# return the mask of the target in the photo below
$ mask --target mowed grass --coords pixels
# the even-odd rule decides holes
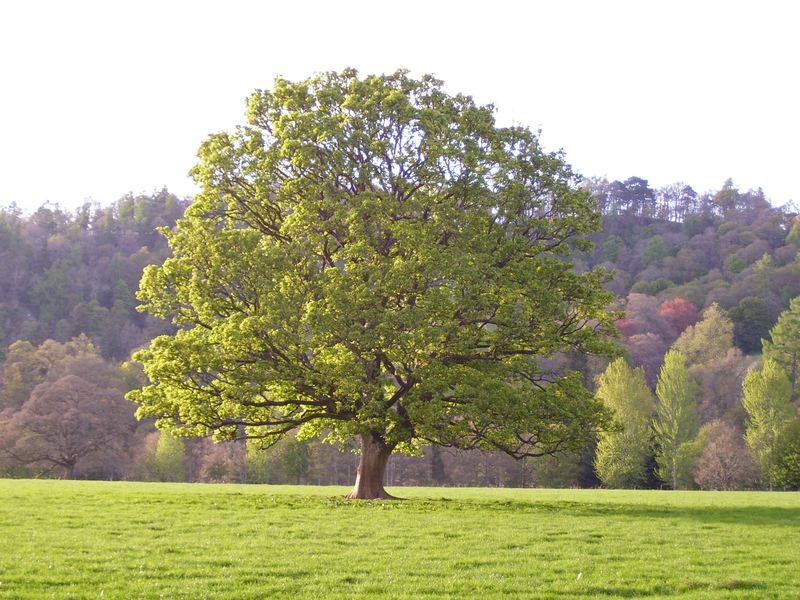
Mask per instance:
[[[344,502],[345,488],[0,480],[0,598],[608,598],[675,597],[698,598],[800,598],[800,494],[566,490],[392,488],[407,501]]]

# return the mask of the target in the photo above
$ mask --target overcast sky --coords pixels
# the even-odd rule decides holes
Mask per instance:
[[[435,73],[451,91],[472,94],[481,103],[495,103],[499,122],[523,124],[541,130],[546,149],[564,149],[568,160],[581,174],[623,179],[636,174],[656,187],[681,180],[701,192],[719,188],[728,176],[744,189],[762,187],[775,206],[800,197],[797,169],[800,164],[800,42],[798,10],[792,1],[633,1],[629,2],[571,1],[308,1],[266,2],[21,0],[0,3],[0,206],[14,202],[28,212],[49,201],[71,209],[89,200],[107,205],[126,193],[151,192],[164,186],[182,197],[197,190],[186,174],[205,135],[243,122],[244,100],[253,89],[268,87],[277,75],[299,80],[320,71],[353,66],[366,75],[409,67],[413,74]]]

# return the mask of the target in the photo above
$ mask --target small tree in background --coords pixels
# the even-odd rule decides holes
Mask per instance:
[[[659,400],[654,426],[656,447],[657,474],[661,480],[670,484],[674,490],[678,488],[678,457],[681,446],[690,441],[696,436],[699,424],[696,398],[698,386],[690,376],[682,353],[672,350],[666,354],[659,376],[656,388],[656,394]]]
[[[694,325],[687,327],[674,343],[672,349],[679,352],[683,355],[690,366],[704,364],[724,358],[733,344],[734,325],[726,313],[716,304],[712,305],[703,311],[703,319]]]
[[[761,370],[751,370],[745,378],[743,385],[743,403],[748,416],[746,427],[745,439],[759,466],[762,482],[772,490],[774,483],[773,468],[785,443],[795,417],[795,410],[791,403],[791,384],[783,369],[777,362],[767,359]]]
[[[800,490],[800,422],[794,421],[790,427],[779,450],[771,473],[774,486],[784,489]]]
[[[612,362],[600,377],[596,395],[613,413],[619,429],[602,433],[599,437],[595,461],[595,469],[602,482],[609,487],[631,488],[643,486],[647,480],[646,462],[652,451],[652,440],[650,420],[655,407],[655,402],[646,382],[644,371],[640,368],[632,369],[622,357]]]
[[[716,421],[704,426],[700,436],[703,440],[702,452],[697,459],[694,471],[695,480],[702,489],[717,490],[733,490],[745,488],[753,484],[757,478],[757,470],[750,453],[745,445],[740,431],[729,424],[720,421]]]
[[[155,450],[153,464],[153,469],[156,479],[160,481],[171,482],[177,482],[186,481],[186,468],[185,464],[186,456],[185,444],[183,440],[172,435],[166,432],[161,432]]]

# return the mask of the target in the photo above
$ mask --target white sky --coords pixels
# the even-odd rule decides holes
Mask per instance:
[[[635,175],[649,180],[655,188],[681,179],[700,192],[719,188],[728,176],[744,189],[761,186],[775,206],[800,197],[797,173],[800,137],[800,5],[785,0],[713,1],[436,1],[233,1],[8,0],[0,6],[0,206],[15,203],[29,212],[48,200],[70,209],[90,200],[106,205],[128,192],[151,192],[165,185],[179,196],[197,191],[186,173],[194,163],[197,146],[208,134],[243,122],[244,100],[253,89],[269,87],[277,74],[299,80],[320,71],[354,66],[365,75],[409,67],[416,76],[430,71],[445,81],[449,91],[472,94],[479,102],[496,104],[500,123],[519,123],[543,130],[542,141],[547,149],[565,149],[568,161],[582,174],[622,179]]]

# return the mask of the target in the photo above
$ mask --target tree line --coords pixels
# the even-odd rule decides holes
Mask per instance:
[[[164,191],[148,196],[126,196],[106,208],[87,206],[72,213],[47,205],[27,217],[14,207],[0,211],[0,238],[3,333],[2,393],[3,469],[6,474],[118,478],[282,482],[349,483],[356,467],[356,458],[319,442],[289,440],[261,453],[241,443],[221,444],[175,438],[156,432],[151,423],[134,420],[134,405],[121,399],[125,392],[145,383],[139,367],[129,360],[131,351],[170,328],[166,323],[136,311],[135,293],[144,266],[162,262],[169,254],[158,227],[172,227],[189,203]],[[741,214],[738,207],[721,214],[688,214],[702,219],[701,225],[627,215],[605,215],[603,231],[595,237],[595,249],[580,254],[577,262],[615,270],[616,276],[607,285],[619,295],[615,306],[626,313],[617,323],[631,369],[644,377],[638,388],[656,390],[663,365],[674,363],[674,345],[681,347],[695,394],[698,433],[681,452],[679,479],[658,476],[653,434],[655,402],[648,415],[649,454],[644,454],[644,477],[614,481],[616,485],[718,486],[793,485],[791,477],[763,478],[763,467],[745,441],[748,419],[741,385],[756,363],[762,344],[793,296],[800,293],[800,271],[796,260],[800,230],[791,213],[763,205],[753,214]],[[595,449],[580,453],[520,461],[490,451],[462,452],[426,448],[420,457],[395,456],[386,477],[392,483],[471,485],[599,485]],[[72,422],[79,448],[61,448],[51,455],[42,440],[49,428],[63,427],[62,415],[84,415]],[[737,476],[715,483],[704,475],[725,453],[738,467]],[[561,359],[582,369],[588,384],[610,378],[601,365],[566,356]],[[707,468],[696,477],[688,457],[698,461],[705,451]],[[696,329],[694,345],[676,341]],[[88,433],[114,432],[95,439]],[[680,276],[676,276],[675,261],[681,261]]]
[[[763,338],[798,295],[800,228],[791,209],[773,210],[760,191],[741,192],[729,179],[718,192],[699,195],[682,183],[652,191],[645,180],[580,180],[559,152],[546,153],[528,127],[498,127],[492,105],[479,106],[468,96],[447,94],[434,76],[413,80],[406,71],[364,78],[350,68],[293,82],[278,78],[272,89],[256,91],[248,101],[247,124],[234,132],[213,134],[201,145],[192,175],[203,190],[190,205],[164,191],[150,196],[126,196],[108,209],[86,204],[73,215],[47,205],[26,219],[12,205],[0,222],[0,248],[6,260],[0,332],[6,345],[0,412],[0,444],[5,468],[88,476],[269,479],[282,469],[300,482],[322,455],[310,440],[321,438],[346,450],[361,444],[352,498],[389,497],[383,487],[389,456],[429,454],[429,477],[447,482],[467,451],[500,452],[519,460],[538,458],[565,474],[570,453],[581,483],[611,471],[639,461],[628,443],[652,432],[649,478],[678,486],[678,451],[699,440],[694,429],[713,421],[749,427],[756,404],[719,383],[751,370]],[[530,467],[496,479],[516,485],[542,480],[547,469]],[[617,361],[607,365],[617,330],[634,371]],[[413,468],[396,459],[388,478],[408,477]],[[120,395],[138,404],[136,424]],[[647,400],[640,379],[656,391],[659,401]],[[603,392],[613,379],[625,393]],[[618,434],[625,452],[609,452]],[[638,405],[618,404],[641,395]],[[210,437],[221,445],[189,440]]]

